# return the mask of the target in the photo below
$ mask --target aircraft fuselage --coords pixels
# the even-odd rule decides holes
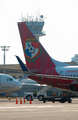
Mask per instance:
[[[0,93],[9,92],[17,90],[21,88],[22,86],[22,84],[14,80],[14,78],[12,78],[12,77],[8,75],[0,74]]]
[[[46,83],[44,84],[50,85],[54,87],[60,88],[64,90],[78,91],[78,86],[77,82],[75,83],[72,82],[75,80],[70,79],[72,80],[68,79],[69,80],[64,79],[60,79],[50,78],[46,78],[34,76],[30,76],[28,77],[35,80],[39,83],[42,84]],[[78,77],[78,66],[67,66],[63,67],[58,67],[52,68],[54,67],[50,68],[40,69],[34,69],[39,72],[37,73],[40,74],[44,73],[42,74],[53,75],[67,76],[70,77],[68,76],[73,77]]]

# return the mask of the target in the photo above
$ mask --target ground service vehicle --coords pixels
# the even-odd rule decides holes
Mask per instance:
[[[56,102],[65,103],[66,102],[71,103],[73,101],[70,99],[76,97],[74,96],[63,96],[59,97],[44,97],[43,99],[43,103],[45,103],[47,101],[52,101],[53,103]]]
[[[27,99],[29,102],[31,98],[31,100],[38,99],[40,100],[38,101],[42,101],[44,97],[48,96],[47,95],[46,92],[38,93],[37,94],[32,92],[25,92],[24,95],[24,99]]]

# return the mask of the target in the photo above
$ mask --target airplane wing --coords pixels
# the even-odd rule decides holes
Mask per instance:
[[[74,77],[66,76],[54,75],[41,74],[37,74],[33,73],[32,74],[30,73],[31,76],[41,77],[41,79],[44,78],[51,78],[55,79],[68,80],[73,80],[72,84],[78,84],[78,77]]]
[[[35,76],[43,78],[51,78],[56,79],[69,80],[73,80],[72,84],[78,84],[78,77],[74,77],[66,76],[62,76],[58,75],[60,76],[56,75],[52,75],[40,74],[35,74]]]
[[[74,77],[66,76],[54,75],[41,74],[34,74],[34,76],[38,77],[51,78],[58,79],[62,79],[69,80],[67,79],[72,80],[78,80],[78,77]]]
[[[40,86],[44,87],[48,85],[44,84],[34,84],[30,83],[32,84],[28,83],[22,83],[22,85],[29,85],[34,86],[32,85],[36,86]]]

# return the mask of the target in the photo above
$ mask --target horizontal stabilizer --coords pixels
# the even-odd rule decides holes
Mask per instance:
[[[27,78],[30,74],[25,74],[20,80],[19,78],[19,82],[23,81],[22,80]]]

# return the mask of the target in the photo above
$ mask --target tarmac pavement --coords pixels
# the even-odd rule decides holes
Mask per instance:
[[[31,105],[29,101],[26,101],[26,103],[23,103],[23,100],[21,105],[20,103],[20,100],[18,100],[18,104],[16,104],[16,100],[14,99],[10,100],[4,99],[0,99],[0,120],[78,120],[78,99],[72,99],[72,103],[67,103],[69,102],[64,103],[54,102],[56,103],[48,102],[44,103],[41,101],[36,100],[32,101],[32,103]]]

